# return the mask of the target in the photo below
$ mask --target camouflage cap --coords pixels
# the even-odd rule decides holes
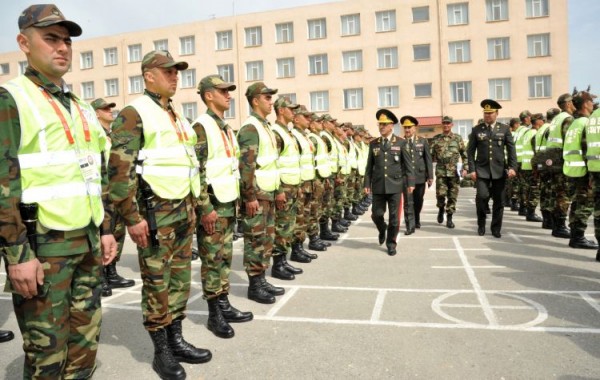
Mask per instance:
[[[565,94],[560,95],[557,100],[557,105],[565,104],[566,103],[573,100],[572,96],[568,93],[563,93]]]
[[[313,113],[307,110],[306,106],[302,105],[297,105],[299,106],[293,109],[295,115],[301,115],[305,116],[310,117],[314,114]]]
[[[522,120],[526,118],[527,117],[531,117],[532,115],[530,111],[526,110],[522,111],[519,115],[519,118]]]
[[[277,93],[279,91],[276,89],[271,89],[266,86],[263,82],[256,82],[249,86],[246,91],[245,96],[248,97],[255,97],[261,94],[268,94],[273,95]]]
[[[57,24],[64,26],[68,31],[70,36],[76,37],[82,35],[82,29],[77,23],[67,20],[59,9],[53,4],[36,4],[30,6],[23,11],[19,17],[18,22],[18,26],[20,30],[23,30],[30,27],[46,27]]]
[[[232,83],[225,82],[221,76],[217,75],[210,75],[201,79],[198,85],[198,89],[197,94],[204,94],[207,90],[215,88],[220,89],[224,89],[230,91],[236,90],[236,85]]]
[[[442,124],[448,123],[449,125],[449,123],[453,123],[453,118],[450,116],[444,116],[442,119]]]
[[[188,68],[188,63],[183,61],[175,61],[171,55],[168,51],[159,50],[155,50],[146,54],[143,58],[141,66],[142,72],[145,72],[153,68],[169,68],[174,67],[178,70],[184,70]]]
[[[322,120],[320,121],[334,122],[338,120],[334,118],[329,114],[323,114],[321,117]]]
[[[94,110],[110,108],[116,107],[116,103],[113,102],[109,103],[104,99],[103,98],[99,98],[94,100],[90,103]]]
[[[546,111],[546,119],[548,122],[551,121],[561,112],[560,109],[556,108],[551,108]]]
[[[292,102],[289,98],[290,97],[281,96],[274,102],[274,107],[276,110],[280,108],[289,108],[293,110],[298,108],[301,107],[297,104],[293,103]]]
[[[536,121],[537,120],[544,120],[544,115],[541,113],[534,113],[536,114],[531,115],[531,119],[532,123]]]
[[[591,92],[585,91],[578,91],[573,97],[573,103],[577,109],[580,109],[586,101],[590,101],[594,102],[596,95],[589,93]]]

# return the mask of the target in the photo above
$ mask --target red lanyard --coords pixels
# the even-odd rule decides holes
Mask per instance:
[[[220,129],[221,134],[224,144],[226,151],[226,153],[228,157],[232,157],[236,152],[235,151],[235,146],[233,142],[233,136],[230,129],[227,130],[227,137],[226,136],[222,129]],[[228,142],[226,138],[229,137],[229,141]],[[230,149],[230,144],[231,146],[231,152]]]
[[[184,127],[183,129],[183,123],[180,123],[182,127],[180,128],[178,123],[177,122],[179,119],[176,113],[174,111],[172,114],[175,119],[174,121],[171,117],[171,112],[168,110],[164,110],[169,114],[169,118],[177,134],[179,141],[179,142],[183,143],[183,142],[188,140],[188,137]]]
[[[40,87],[41,92],[51,105],[59,118],[62,124],[67,138],[70,144],[74,144],[74,139],[71,133],[71,131],[62,112],[54,100],[43,87]],[[91,141],[89,127],[86,119],[83,114],[79,105],[75,100],[74,104],[77,109],[83,124],[85,139],[87,143]]]

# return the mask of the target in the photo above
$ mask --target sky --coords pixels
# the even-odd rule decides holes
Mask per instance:
[[[171,25],[228,16],[314,4],[332,2],[332,0],[251,0],[171,0],[167,1],[147,0],[52,0],[67,18],[76,22],[83,28],[83,39],[155,28]],[[600,95],[600,46],[598,16],[600,12],[600,0],[568,0],[569,26],[569,36],[570,88],[563,91],[572,91],[573,87],[584,89],[591,84],[591,92]],[[16,0],[3,0],[2,5],[2,22],[0,22],[0,52],[17,51],[16,39],[18,14],[32,3],[32,1]],[[512,2],[525,0],[509,0]]]

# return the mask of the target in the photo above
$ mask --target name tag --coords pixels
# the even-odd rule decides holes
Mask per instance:
[[[85,181],[88,182],[96,180],[100,178],[100,174],[96,166],[95,160],[93,155],[89,154],[84,154],[78,157],[80,169]]]

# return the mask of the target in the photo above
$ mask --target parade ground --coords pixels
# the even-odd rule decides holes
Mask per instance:
[[[456,228],[451,230],[436,221],[435,191],[433,187],[427,191],[421,229],[411,236],[404,236],[404,222],[399,235],[398,255],[391,257],[377,241],[377,231],[367,212],[331,247],[310,264],[297,264],[306,272],[290,282],[266,277],[269,281],[287,290],[272,306],[259,304],[246,298],[248,280],[242,266],[242,240],[235,241],[231,302],[237,308],[255,313],[253,322],[232,325],[236,336],[231,339],[219,339],[206,329],[207,303],[202,299],[199,260],[193,262],[192,292],[183,331],[188,341],[213,352],[212,362],[198,365],[183,364],[190,379],[600,379],[600,263],[595,261],[595,251],[570,249],[567,240],[552,237],[550,232],[506,209],[501,239],[492,238],[489,228],[489,215],[486,236],[477,236],[473,188],[462,188],[454,220]],[[133,288],[113,290],[113,296],[103,299],[103,321],[95,379],[158,379],[152,368],[153,346],[142,325],[139,270],[135,248],[129,239],[118,267],[120,275],[137,280]],[[0,379],[20,379],[23,362],[22,342],[8,293],[0,293],[0,328],[15,330],[16,339],[0,345]],[[593,238],[593,227],[590,219],[586,237]],[[4,283],[6,276],[2,267],[0,281]]]

